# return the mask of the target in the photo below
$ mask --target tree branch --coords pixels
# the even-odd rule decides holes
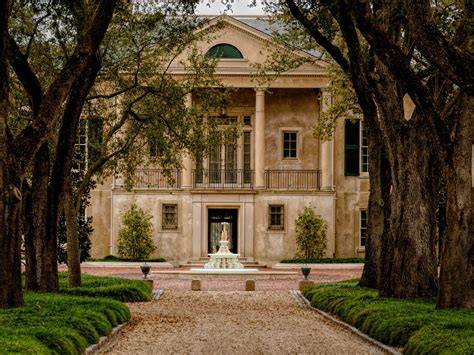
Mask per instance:
[[[30,104],[35,117],[38,112],[43,96],[43,90],[39,80],[32,70],[28,62],[28,57],[22,53],[18,45],[10,34],[8,36],[8,42],[7,46],[8,52],[8,57],[10,64],[15,72],[25,90],[28,94],[31,100]]]
[[[448,78],[464,90],[470,95],[474,95],[474,55],[459,47],[459,43],[454,43],[448,40],[439,29],[432,17],[430,0],[404,0],[403,2],[406,9],[406,15],[410,31],[416,42],[417,47],[426,58],[443,72]],[[462,22],[459,30],[463,32],[467,30],[462,28],[466,25]],[[457,36],[466,37],[458,32]],[[469,19],[464,19],[464,22]]]
[[[310,35],[314,38],[317,43],[327,51],[340,66],[344,72],[349,73],[349,63],[344,56],[340,49],[332,44],[330,40],[322,34],[316,26],[306,17],[295,3],[294,0],[285,0],[288,7],[293,16],[304,26]]]

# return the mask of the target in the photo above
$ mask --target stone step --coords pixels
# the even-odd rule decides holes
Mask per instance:
[[[183,263],[179,265],[181,267],[185,267],[200,268],[204,267],[204,265],[208,260],[204,261],[188,261],[187,263]],[[239,260],[244,266],[246,268],[253,268],[264,269],[268,267],[266,265],[262,265],[257,262],[245,261]]]

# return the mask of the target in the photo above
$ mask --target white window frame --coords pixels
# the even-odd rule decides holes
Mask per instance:
[[[360,163],[359,171],[359,175],[368,175],[368,163],[369,159],[368,144],[367,133],[365,128],[364,127],[365,122],[361,119],[359,125],[360,129],[359,140],[360,140],[359,145],[359,165]],[[363,162],[363,159],[365,155],[367,158],[367,165],[365,166]],[[365,136],[367,144],[368,145],[363,145],[364,137]]]

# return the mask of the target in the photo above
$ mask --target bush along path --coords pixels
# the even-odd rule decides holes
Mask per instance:
[[[403,300],[377,297],[377,291],[357,286],[357,281],[345,281],[331,284],[320,284],[306,288],[302,294],[310,301],[312,306],[337,316],[347,323],[357,328],[371,337],[383,343],[396,347],[403,347],[406,354],[474,354],[474,310],[435,310],[435,300]]]
[[[83,287],[75,289],[67,289],[67,275],[61,273],[61,294],[54,294],[27,292],[25,296],[25,307],[12,309],[0,310],[0,353],[69,354],[82,354],[89,345],[97,343],[101,337],[109,334],[115,326],[127,322],[130,318],[130,312],[127,306],[119,301],[145,301],[151,299],[151,288],[143,281],[83,275]]]

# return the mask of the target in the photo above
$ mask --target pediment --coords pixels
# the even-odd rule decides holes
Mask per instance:
[[[275,41],[269,33],[248,24],[253,23],[258,24],[260,28],[265,24],[265,20],[261,19],[242,19],[236,18],[226,15],[222,15],[212,19],[206,28],[219,24],[218,29],[214,32],[206,39],[199,42],[197,47],[206,52],[215,45],[226,43],[236,47],[242,52],[244,59],[250,63],[258,63],[263,64],[273,51],[282,52],[286,52],[290,55],[306,58],[312,62],[304,65],[306,71],[311,68],[320,70],[326,68],[326,64],[318,59],[316,56],[311,53],[300,51],[291,51]],[[230,62],[231,60],[224,59],[221,61]]]

